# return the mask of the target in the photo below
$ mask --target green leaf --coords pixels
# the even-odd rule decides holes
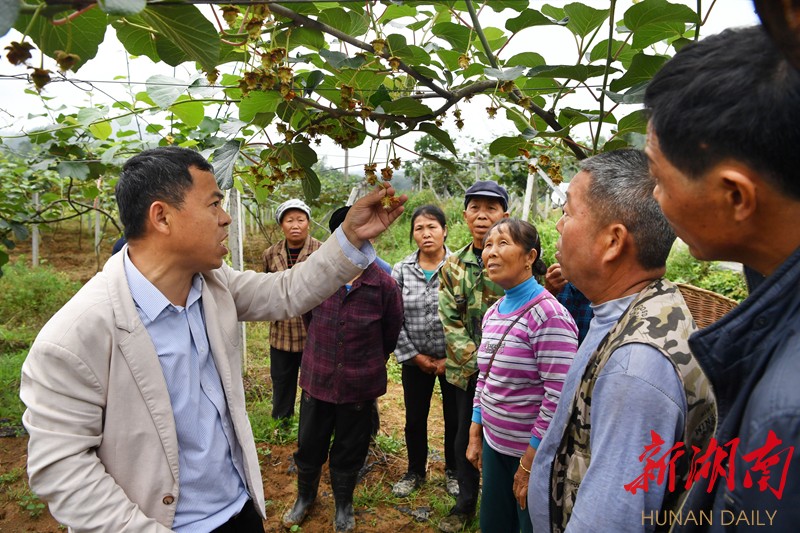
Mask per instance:
[[[432,109],[422,103],[418,100],[410,97],[402,97],[389,102],[385,102],[380,105],[384,113],[398,115],[402,115],[408,117],[416,117],[433,114]]]
[[[621,90],[643,82],[649,82],[655,74],[667,60],[668,58],[664,56],[653,56],[642,53],[638,53],[633,59],[629,68],[626,73],[619,78],[614,80],[609,84],[609,88],[615,92],[621,92]]]
[[[444,40],[451,45],[454,51],[462,53],[469,48],[470,30],[464,26],[450,22],[444,22],[434,25],[431,29],[432,33],[436,36]]]
[[[531,133],[527,130],[532,130],[529,120],[519,111],[513,108],[506,108],[506,118],[514,124],[517,129],[520,133]]]
[[[69,177],[84,180],[90,176],[90,168],[86,163],[78,162],[65,161],[57,164],[57,171],[61,177]]]
[[[142,27],[146,25],[140,17],[130,16],[125,18],[114,20],[111,25],[115,28],[117,37],[129,54],[136,56],[145,56],[157,63],[160,59],[156,46],[153,32],[147,30]]]
[[[136,14],[142,11],[146,6],[146,0],[98,0],[98,4],[103,11],[110,15],[114,15],[123,16]]]
[[[619,120],[616,135],[619,136],[629,133],[646,133],[646,131],[648,120],[645,110],[637,110]]]
[[[489,147],[489,151],[491,155],[504,155],[511,158],[515,158],[518,157],[521,149],[528,149],[530,145],[527,140],[519,136],[513,137],[500,137],[492,142]]]
[[[665,0],[644,0],[638,3],[634,3],[625,13],[623,18],[624,24],[629,30],[635,33],[649,25],[664,23],[684,23],[695,24],[699,22],[697,13],[686,5],[672,4]]]
[[[104,117],[104,113],[100,109],[96,108],[83,108],[78,111],[77,117],[78,123],[84,126],[87,126],[92,123],[100,120]]]
[[[363,12],[345,11],[344,9],[336,7],[337,8],[326,9],[319,14],[318,21],[337,29],[351,36],[359,36],[365,34],[369,27],[368,20]]]
[[[318,157],[315,151],[306,144],[302,143],[278,144],[278,157],[283,161],[288,161],[293,167],[310,168],[317,162]]]
[[[377,71],[368,70],[342,69],[336,76],[339,81],[355,88],[357,92],[370,92],[377,89],[386,80],[386,75]]]
[[[91,134],[95,137],[100,140],[105,140],[109,138],[112,132],[112,128],[110,122],[106,120],[106,121],[99,122],[89,125],[88,128]]]
[[[211,159],[214,169],[214,171],[218,186],[222,190],[229,190],[233,185],[233,174],[236,162],[239,155],[241,145],[241,141],[237,140],[229,140],[224,144],[213,152]]]
[[[187,126],[191,128],[195,128],[200,124],[204,117],[204,105],[200,102],[191,100],[188,96],[184,95],[179,97],[178,101],[168,109],[175,115]]]
[[[399,18],[416,16],[417,12],[416,8],[412,6],[400,5],[393,4],[388,6],[379,20],[380,23],[385,23]]]
[[[453,162],[449,160],[429,153],[421,152],[418,154],[423,158],[434,162],[440,165],[449,171],[455,173],[459,171],[458,166]]]
[[[305,81],[304,88],[305,95],[307,96],[311,95],[314,90],[324,79],[324,73],[318,70],[313,70],[315,71],[310,72],[308,76]]]
[[[685,24],[680,22],[663,22],[646,25],[640,28],[634,33],[633,41],[631,45],[634,49],[641,50],[652,44],[681,36],[686,28]]]
[[[283,100],[278,92],[274,91],[251,91],[248,96],[243,98],[239,104],[239,119],[245,122],[251,122],[258,113],[272,113],[276,111],[279,103]]]
[[[529,0],[493,0],[485,4],[490,7],[496,12],[499,13],[506,9],[510,9],[519,12],[523,11],[529,4]]]
[[[319,54],[332,68],[337,70],[346,68],[351,69],[357,69],[363,65],[367,60],[362,56],[349,57],[345,54],[341,52],[324,49],[320,49]]]
[[[19,0],[5,0],[0,3],[0,37],[4,36],[13,26],[19,14]],[[0,259],[0,267],[3,263]]]
[[[580,37],[586,37],[594,31],[606,21],[609,15],[609,10],[600,10],[592,8],[580,3],[572,3],[564,6],[564,12],[569,19],[566,26],[572,33]]]
[[[526,66],[516,66],[516,67],[504,69],[485,68],[484,73],[486,76],[503,81],[508,81],[513,80],[523,75],[526,69]]]
[[[620,104],[642,104],[644,101],[644,96],[648,82],[642,82],[634,86],[624,93],[617,93],[607,90],[603,92],[614,102]]]
[[[209,71],[214,69],[220,54],[220,38],[211,22],[194,6],[189,5],[151,6],[142,11],[140,15],[145,22],[159,33],[158,39],[171,42],[193,60],[199,62],[204,70]]]
[[[559,78],[563,78],[582,81],[595,77],[602,76],[605,71],[605,66],[601,65],[542,65],[529,70],[526,75],[530,77]],[[619,70],[612,67],[608,70],[611,73],[619,72]]]
[[[319,30],[302,27],[297,28],[292,28],[291,35],[288,39],[291,49],[301,46],[317,51],[324,49],[326,45],[324,34]],[[274,42],[283,42],[276,39]]]
[[[189,85],[188,83],[165,75],[157,74],[147,79],[146,83],[147,93],[154,103],[162,109],[166,109],[173,104],[177,100],[179,96],[187,90]]]
[[[491,51],[495,51],[502,47],[508,40],[508,36],[500,29],[493,27],[488,27],[483,29],[484,35],[486,38]],[[477,35],[473,38],[476,44],[479,48],[479,50],[486,52],[482,44]]]
[[[385,85],[381,85],[373,94],[369,99],[369,103],[371,107],[376,108],[385,102],[391,101],[391,96],[388,90]]]
[[[548,25],[552,25],[556,22],[534,9],[525,9],[518,17],[509,19],[506,21],[505,28],[513,33],[516,33],[526,28],[535,26]]]
[[[521,65],[527,67],[533,67],[542,65],[546,63],[544,58],[540,54],[532,52],[522,52],[524,53],[517,54],[513,56],[505,63],[505,67],[512,67]]]
[[[460,69],[458,62],[459,57],[462,55],[460,52],[449,50],[444,49],[440,49],[436,51],[437,56],[440,58],[447,68],[451,71],[456,71]]]
[[[448,133],[432,123],[425,122],[419,125],[419,131],[425,132],[432,137],[453,154],[457,156],[456,149]]]
[[[611,52],[616,61],[619,61],[627,68],[638,51],[625,42],[613,39]],[[589,62],[593,62],[601,60],[605,62],[608,51],[608,40],[605,39],[593,47],[589,54]]]
[[[321,190],[321,184],[319,178],[313,169],[309,167],[304,169],[304,176],[301,182],[304,193],[305,199],[310,202],[317,199],[319,197]]]
[[[56,51],[61,50],[68,53],[76,54],[79,58],[73,70],[76,71],[88,61],[96,56],[99,45],[103,40],[107,26],[108,16],[99,9],[91,9],[60,25],[53,25],[50,19],[40,15],[33,22],[31,15],[19,15],[14,26],[19,32],[25,32],[30,27],[28,35],[47,56],[54,57]],[[66,11],[55,15],[55,18],[64,18],[74,11]]]

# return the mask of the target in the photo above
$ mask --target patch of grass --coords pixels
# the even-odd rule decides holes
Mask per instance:
[[[393,383],[400,384],[402,383],[402,366],[392,355],[387,363],[387,375],[388,381]]]
[[[4,295],[0,301],[0,322],[7,328],[20,328],[34,332],[41,328],[47,320],[75,294],[80,287],[79,283],[70,280],[64,273],[58,272],[49,267],[28,268],[24,263],[24,257],[4,267],[4,274],[0,279],[0,294]]]
[[[0,419],[9,419],[17,423],[21,423],[21,417],[25,409],[24,405],[19,398],[19,391],[21,367],[27,355],[27,349],[14,352],[0,354]]]
[[[6,486],[11,485],[15,483],[21,479],[25,473],[24,467],[18,467],[6,472],[0,474],[0,487],[6,488]]]

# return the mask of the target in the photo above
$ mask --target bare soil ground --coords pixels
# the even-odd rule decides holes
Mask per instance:
[[[429,423],[430,433],[430,453],[428,482],[410,498],[398,499],[390,495],[391,485],[406,471],[405,445],[390,454],[375,446],[371,448],[368,463],[372,467],[356,489],[355,500],[357,532],[376,532],[438,531],[435,525],[454,502],[444,491],[443,428],[440,397],[434,393]],[[26,435],[0,438],[0,532],[14,532],[58,533],[65,530],[45,509],[37,508],[25,489]],[[79,239],[76,228],[63,227],[43,230],[40,256],[43,263],[51,265],[84,284],[109,257],[114,238],[104,239],[98,255],[93,248],[93,238],[85,231]],[[293,503],[296,493],[296,476],[289,472],[290,458],[296,444],[276,445],[258,444],[268,515],[265,525],[266,531],[283,531],[279,518]],[[381,416],[381,432],[396,442],[403,440],[404,411],[401,384],[390,382],[388,393],[379,400]],[[299,531],[315,533],[333,531],[332,522],[334,505],[326,466],[323,472],[318,498],[313,510]],[[245,263],[248,267],[260,271],[260,256],[266,244],[263,238],[249,236],[245,246]],[[263,368],[246,376],[246,383],[269,383],[269,374]],[[30,261],[30,242],[19,244],[12,254],[12,260],[21,256]],[[251,359],[264,354],[251,354]],[[32,503],[34,508],[25,508]]]

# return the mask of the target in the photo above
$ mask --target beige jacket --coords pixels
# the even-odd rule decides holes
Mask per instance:
[[[138,532],[167,532],[172,523],[180,494],[178,444],[168,391],[154,346],[138,315],[124,274],[123,253],[118,253],[45,326],[38,335],[23,366],[20,395],[27,408],[22,420],[29,434],[28,467],[31,489],[48,503],[51,514],[74,531]],[[209,341],[224,390],[238,442],[242,448],[247,487],[260,514],[265,517],[263,489],[254,440],[246,411],[239,355],[238,321],[273,321],[301,315],[326,299],[361,270],[346,258],[334,236],[306,261],[287,271],[273,274],[236,271],[227,266],[206,273],[202,299]]]

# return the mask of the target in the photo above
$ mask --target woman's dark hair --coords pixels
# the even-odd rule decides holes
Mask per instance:
[[[506,231],[511,237],[514,243],[520,246],[528,253],[532,250],[536,250],[536,259],[532,266],[532,271],[533,275],[538,276],[544,275],[547,271],[547,267],[541,258],[541,244],[538,232],[534,225],[522,220],[515,218],[502,218],[490,227],[484,238],[484,243],[492,231],[503,226],[507,226]]]
[[[115,189],[115,194],[124,231],[124,235],[127,240],[135,239],[143,236],[145,229],[145,221],[151,204],[156,201],[163,201],[180,208],[183,203],[186,192],[192,187],[193,181],[189,168],[194,167],[202,171],[213,172],[213,167],[199,152],[184,148],[171,146],[147,150],[129,159],[124,165]]]
[[[413,242],[414,226],[416,218],[420,216],[427,216],[436,219],[444,230],[447,226],[446,221],[446,217],[442,209],[435,205],[431,204],[427,204],[417,207],[411,216],[410,233],[409,242]],[[446,233],[443,239],[446,240]]]

